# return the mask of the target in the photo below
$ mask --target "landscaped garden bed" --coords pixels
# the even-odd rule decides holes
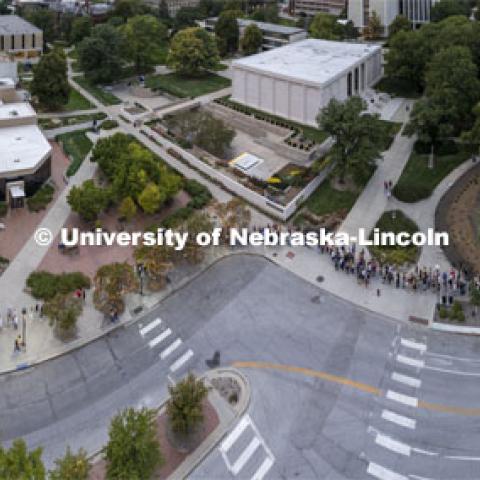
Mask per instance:
[[[45,184],[33,195],[27,199],[27,205],[29,210],[33,212],[37,212],[41,210],[45,209],[52,200],[54,195],[54,189],[50,184]]]
[[[402,265],[414,263],[417,261],[420,254],[420,248],[413,245],[402,247],[395,245],[393,246],[373,246],[369,247],[370,254],[383,264],[387,264]],[[378,228],[381,232],[392,232],[395,234],[405,232],[411,235],[419,231],[419,229],[415,222],[408,217],[402,212],[398,210],[384,212],[376,224],[374,228]],[[373,239],[373,231],[369,237]]]
[[[40,127],[46,130],[52,129],[79,124],[81,123],[92,122],[95,120],[99,121],[105,119],[107,115],[101,112],[90,114],[71,116],[67,117],[45,118],[39,118],[38,123]]]
[[[66,173],[67,176],[73,176],[80,167],[83,161],[91,149],[93,144],[86,134],[90,130],[82,130],[78,131],[62,134],[57,136],[56,139],[61,145],[64,151],[71,160],[71,162]]]

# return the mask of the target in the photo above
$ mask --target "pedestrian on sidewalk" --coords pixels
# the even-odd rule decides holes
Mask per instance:
[[[19,353],[21,350],[21,337],[19,336],[17,336],[14,341],[14,353]]]
[[[0,312],[0,333],[3,329],[3,318]]]
[[[18,330],[18,317],[14,311],[13,316],[13,324],[14,330]]]

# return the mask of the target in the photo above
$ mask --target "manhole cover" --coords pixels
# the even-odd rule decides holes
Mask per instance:
[[[322,275],[318,275],[320,276],[317,276],[316,281],[320,283],[324,281],[324,277]]]

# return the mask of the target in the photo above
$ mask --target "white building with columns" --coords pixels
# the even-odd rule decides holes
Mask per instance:
[[[371,44],[338,42],[314,39],[309,39],[255,55],[249,56],[233,62],[233,86],[232,100],[269,113],[304,124],[317,126],[316,118],[321,108],[327,105],[332,98],[342,101],[354,95],[361,95],[382,77],[382,52],[380,46]]]
[[[423,24],[430,22],[432,6],[440,0],[349,0],[347,5],[348,11],[348,19],[352,21],[356,27],[361,30],[365,28],[368,24],[369,19],[375,11],[378,15],[384,28],[386,34],[388,34],[388,28],[397,15],[401,14],[407,17],[416,29]]]

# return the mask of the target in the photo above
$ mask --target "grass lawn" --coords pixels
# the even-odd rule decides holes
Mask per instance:
[[[370,253],[382,263],[392,263],[396,265],[402,265],[406,263],[411,263],[416,262],[420,252],[420,248],[412,245],[407,247],[391,246],[381,246],[369,247]],[[412,234],[419,230],[415,222],[400,211],[397,210],[384,212],[374,227],[380,228],[380,232],[392,232],[396,234],[401,232],[405,232]]]
[[[307,209],[316,215],[320,216],[336,212],[341,210],[345,210],[349,211],[355,203],[360,193],[349,190],[340,191],[336,189],[331,185],[331,181],[327,179],[316,189],[306,202]]]
[[[430,169],[428,166],[428,155],[412,152],[405,168],[399,180],[393,189],[393,193],[396,198],[404,202],[413,203],[424,199],[430,197],[437,185],[453,170],[460,165],[470,157],[469,153],[462,150],[455,154],[441,156],[437,156],[434,163],[434,168]]]
[[[64,106],[63,110],[65,111],[86,110],[94,108],[94,105],[89,102],[84,96],[75,89],[71,87],[70,92],[69,99],[68,103]]]
[[[87,129],[78,131],[57,135],[56,140],[62,144],[64,152],[71,158],[71,162],[67,170],[67,176],[71,176],[75,174],[81,165],[86,156],[94,145],[86,135]]]
[[[191,78],[182,76],[176,73],[171,73],[164,75],[156,75],[148,76],[146,80],[147,87],[157,90],[163,91],[180,98],[196,97],[210,93],[230,86],[232,82],[228,79],[213,73],[207,73],[200,77]]]
[[[76,82],[93,96],[104,105],[116,105],[122,103],[120,99],[110,92],[105,91],[101,86],[92,84],[86,80],[84,76],[79,76],[74,78],[75,83]]]

